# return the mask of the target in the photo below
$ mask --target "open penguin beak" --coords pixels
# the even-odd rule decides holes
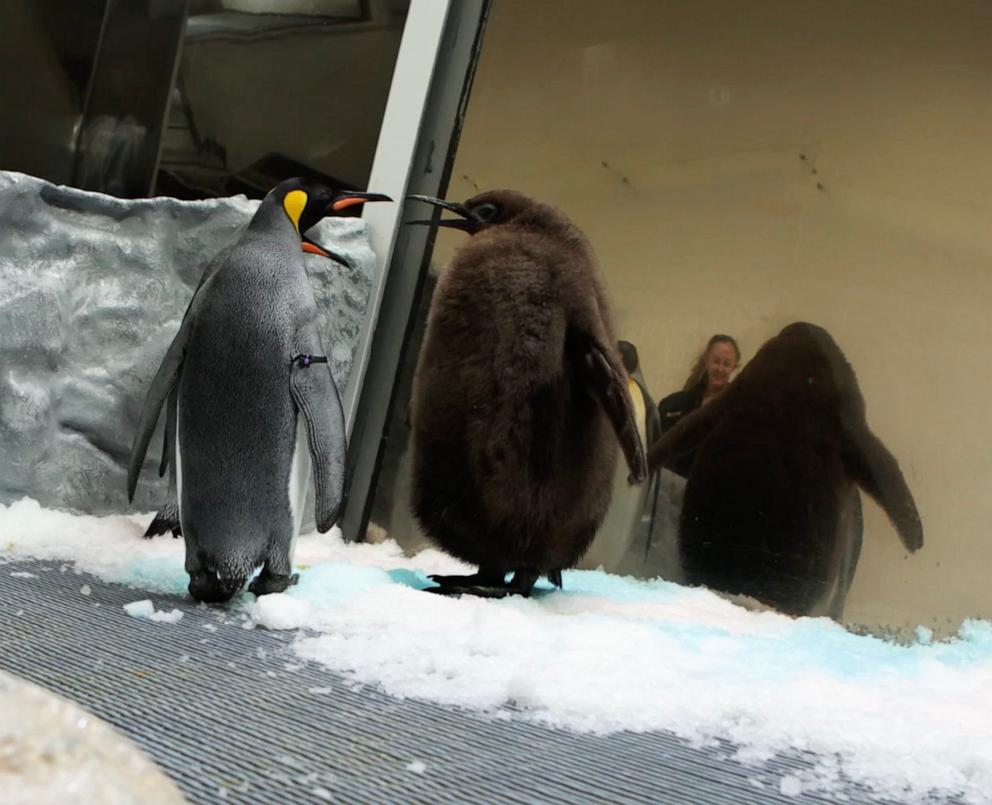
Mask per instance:
[[[392,201],[392,198],[384,194],[376,193],[367,193],[346,191],[338,194],[329,206],[327,214],[339,213],[348,208],[371,202]]]
[[[432,219],[408,221],[404,223],[411,225],[434,225],[467,231],[471,231],[477,223],[470,211],[463,205],[424,195],[407,195],[407,200],[419,201],[427,203],[445,210],[449,210],[461,216],[461,219],[448,219],[438,220]]]
[[[321,246],[305,235],[301,235],[301,244],[303,252],[317,255],[334,260],[334,261],[347,267],[351,268],[352,264],[344,257],[326,248]]]
[[[359,206],[369,202],[392,201],[392,197],[379,193],[368,193],[347,191],[338,194],[327,208],[326,215],[340,214],[346,209]],[[352,267],[351,262],[346,258],[318,244],[305,235],[301,235],[302,250],[307,253],[316,254],[333,260],[347,267]]]

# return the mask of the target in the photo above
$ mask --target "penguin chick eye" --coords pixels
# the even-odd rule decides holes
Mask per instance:
[[[491,223],[497,218],[500,212],[500,208],[495,203],[484,203],[475,208],[472,212],[473,216],[481,223]]]

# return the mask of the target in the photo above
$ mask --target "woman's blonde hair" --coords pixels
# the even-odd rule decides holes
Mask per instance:
[[[728,343],[733,347],[736,357],[737,364],[739,364],[741,355],[737,342],[733,337],[723,334],[716,334],[710,338],[705,348],[697,359],[691,371],[683,388],[685,392],[701,386],[705,392],[707,380],[706,369],[706,361],[713,346],[719,343]]]

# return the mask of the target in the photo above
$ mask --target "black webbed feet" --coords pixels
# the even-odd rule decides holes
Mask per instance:
[[[162,505],[143,535],[143,539],[150,539],[154,537],[165,533],[170,530],[174,539],[182,536],[181,526],[179,517],[178,506],[173,503]]]
[[[249,586],[249,591],[257,596],[283,592],[289,587],[298,583],[299,579],[299,575],[294,573],[290,575],[278,574],[272,574],[265,567],[261,572],[252,582]]]
[[[451,596],[472,595],[477,597],[490,598],[502,598],[514,593],[505,586],[463,585],[444,585],[442,586],[424,588],[424,592],[433,593],[441,595]]]
[[[511,593],[529,597],[537,580],[539,575],[536,571],[528,570],[516,570],[508,586]]]
[[[538,573],[527,570],[517,570],[509,582],[505,582],[505,576],[483,572],[466,576],[455,576],[433,575],[428,577],[435,582],[440,586],[425,589],[424,591],[443,595],[471,595],[490,598],[501,598],[511,595],[529,596],[538,577]],[[557,582],[549,576],[553,583],[561,584],[560,571],[553,571],[552,574],[557,573]]]
[[[244,585],[245,578],[221,578],[211,572],[200,570],[190,574],[190,581],[188,587],[188,591],[193,598],[200,602],[215,604],[227,603]]]
[[[424,591],[443,595],[474,595],[479,597],[496,598],[502,598],[510,593],[505,581],[505,577],[498,574],[481,572],[471,575],[429,575],[430,580],[436,582],[439,586],[425,589]]]
[[[437,574],[429,575],[428,578],[442,586],[455,586],[453,585],[466,586],[478,585],[487,586],[505,586],[504,578],[493,574],[485,574],[480,572],[472,575],[445,575]]]

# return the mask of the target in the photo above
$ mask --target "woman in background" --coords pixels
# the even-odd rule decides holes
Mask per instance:
[[[728,335],[716,334],[709,339],[706,347],[697,360],[682,390],[672,393],[661,400],[658,406],[661,420],[661,430],[664,434],[683,417],[720,395],[728,387],[732,373],[740,366],[740,351],[735,339]],[[672,471],[687,478],[694,458],[694,451],[679,455],[669,467]]]

